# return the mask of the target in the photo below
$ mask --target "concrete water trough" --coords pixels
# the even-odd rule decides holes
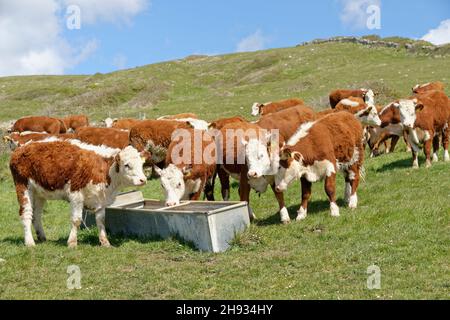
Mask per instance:
[[[217,202],[187,201],[173,207],[166,207],[163,201],[144,199],[142,193],[138,191],[118,195],[114,204],[106,209],[106,227],[109,235],[134,236],[147,238],[156,236],[165,239],[176,236],[193,244],[197,249],[207,252],[224,252],[229,248],[232,240],[249,226],[249,208],[247,202]],[[88,227],[95,226],[95,215],[85,213],[84,219]]]

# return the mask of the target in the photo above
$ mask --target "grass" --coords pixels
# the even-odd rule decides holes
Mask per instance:
[[[9,154],[0,155],[0,259],[0,299],[272,299],[448,299],[450,284],[450,205],[449,164],[441,162],[428,169],[414,170],[410,168],[411,158],[402,145],[396,153],[366,160],[366,181],[361,184],[359,194],[359,209],[352,211],[342,207],[343,181],[339,176],[338,189],[341,218],[330,217],[322,182],[314,184],[308,219],[285,226],[279,223],[276,201],[270,191],[260,197],[253,193],[251,202],[258,219],[246,232],[235,239],[231,250],[222,254],[199,253],[179,240],[140,239],[117,237],[110,238],[114,248],[106,249],[98,247],[97,230],[84,230],[79,233],[79,247],[75,250],[67,250],[66,243],[69,232],[69,209],[65,202],[48,202],[43,219],[48,241],[31,249],[24,247],[17,202],[8,167]],[[447,81],[450,59],[419,56],[387,48],[370,49],[359,45],[334,43],[215,57],[196,57],[104,75],[82,76],[0,78],[0,120],[5,121],[27,114],[42,114],[48,111],[59,116],[74,111],[87,112],[95,121],[107,116],[137,116],[144,113],[149,117],[178,112],[196,112],[208,120],[236,114],[247,116],[252,103],[259,100],[263,102],[291,96],[299,96],[318,108],[326,105],[326,95],[332,88],[369,85],[378,89],[380,103],[408,95],[413,84],[435,80]],[[82,290],[68,290],[66,286],[68,265],[79,265],[82,275]],[[367,268],[374,264],[381,268],[382,290],[367,290]],[[297,182],[286,192],[287,205],[293,219],[299,205],[299,186]],[[151,181],[143,190],[147,198],[162,198],[159,182]],[[235,184],[232,191],[232,200],[239,200]],[[215,195],[220,199],[218,186]]]

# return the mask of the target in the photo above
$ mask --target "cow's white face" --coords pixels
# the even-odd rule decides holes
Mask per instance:
[[[407,128],[414,128],[414,126],[416,119],[416,110],[423,108],[423,106],[418,106],[416,98],[411,100],[400,100],[399,103],[395,103],[394,106],[395,107],[399,109],[401,121],[402,125]]]
[[[260,140],[255,138],[251,138],[248,142],[243,138],[242,143],[245,149],[245,153],[248,169],[248,178],[259,178],[271,171],[271,163],[268,151],[267,145]]]
[[[357,113],[356,116],[357,118],[362,124],[372,126],[380,126],[381,124],[381,120],[379,117],[376,107],[372,106],[370,106],[365,109]]]
[[[252,111],[251,115],[256,117],[257,116],[260,114],[260,107],[263,106],[259,103],[254,103],[252,107]]]
[[[373,91],[369,89],[365,94],[365,99],[364,99],[366,104],[373,106],[375,105],[374,94],[374,92]]]
[[[155,168],[156,172],[160,175],[161,182],[165,195],[166,206],[174,206],[180,204],[180,200],[188,200],[190,194],[198,192],[201,186],[201,182],[200,179],[195,180],[189,179],[185,182],[185,178],[191,173],[192,167],[186,167],[181,169],[171,163],[168,167],[162,170],[156,167]]]
[[[111,118],[107,118],[102,122],[104,122],[106,127],[109,128],[111,128],[113,125],[115,121],[116,120]]]
[[[119,153],[116,157],[116,171],[119,175],[123,184],[134,186],[142,186],[146,184],[147,178],[144,173],[143,168],[143,159],[141,155],[134,147],[128,146]]]

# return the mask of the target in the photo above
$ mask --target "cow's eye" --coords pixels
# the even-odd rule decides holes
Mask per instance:
[[[178,183],[177,186],[177,188],[181,188],[181,183]]]
[[[125,168],[127,169],[131,169],[130,165],[129,164],[125,164]]]

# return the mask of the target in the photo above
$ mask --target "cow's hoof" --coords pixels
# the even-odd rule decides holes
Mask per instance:
[[[426,168],[430,168],[432,165],[431,161],[427,160],[425,166]]]
[[[307,215],[307,210],[306,210],[302,207],[301,206],[297,213],[298,214],[296,220],[297,221],[302,221],[306,219]]]
[[[106,248],[110,248],[112,247],[110,243],[107,239],[100,239],[101,248],[102,247]]]
[[[283,225],[287,225],[290,224],[291,221],[289,220],[283,220],[285,221],[281,221]]]
[[[339,209],[339,208],[336,203],[331,203],[330,208],[330,213],[332,217],[338,217],[340,216]]]
[[[27,247],[31,247],[29,248],[34,247],[36,246],[36,245],[34,241],[30,242],[32,241],[27,241],[26,243],[25,241],[25,246]]]
[[[77,241],[72,241],[74,242],[68,242],[68,248],[71,249],[76,249],[77,247]]]

